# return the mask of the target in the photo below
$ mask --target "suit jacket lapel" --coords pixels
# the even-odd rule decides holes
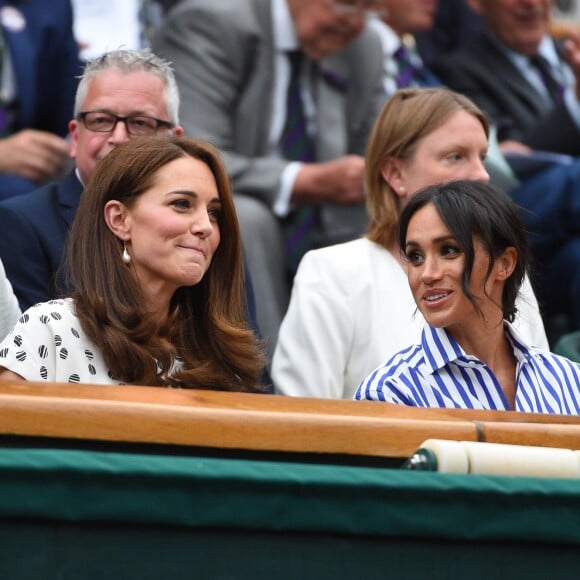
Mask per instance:
[[[70,229],[78,207],[83,189],[83,186],[76,174],[76,170],[74,170],[58,185],[58,202],[62,217],[67,225],[67,231]]]
[[[549,111],[548,104],[544,105],[545,99],[527,80],[503,52],[496,45],[494,41],[485,34],[482,37],[483,48],[482,53],[490,71],[498,71],[497,77],[504,84],[505,88],[517,96],[526,103],[529,109],[539,116],[543,116]]]

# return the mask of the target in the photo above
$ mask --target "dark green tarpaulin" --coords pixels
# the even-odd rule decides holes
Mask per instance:
[[[580,480],[455,475],[388,469],[251,460],[49,449],[0,449],[0,578],[342,578],[462,578],[541,577],[548,572],[553,580],[580,564]]]

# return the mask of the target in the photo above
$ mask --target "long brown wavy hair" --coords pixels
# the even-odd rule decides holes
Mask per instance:
[[[259,342],[247,325],[241,240],[230,181],[217,150],[208,143],[179,136],[153,136],[132,139],[116,148],[100,161],[85,188],[69,237],[67,257],[77,317],[88,337],[99,347],[114,379],[131,384],[239,391],[257,391],[263,363]],[[144,296],[136,276],[122,261],[123,243],[108,227],[104,218],[104,207],[109,200],[118,200],[130,209],[139,197],[152,186],[158,170],[172,161],[187,155],[206,164],[215,178],[222,208],[219,220],[221,239],[208,270],[198,285],[180,287],[172,297],[166,323],[162,329],[146,312]],[[183,361],[183,370],[169,373],[176,356]]]

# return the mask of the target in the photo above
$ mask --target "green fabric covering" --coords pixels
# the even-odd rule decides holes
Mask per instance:
[[[4,580],[240,580],[436,580],[497,580],[576,579],[580,557],[577,545],[537,544],[509,542],[480,542],[407,539],[315,533],[264,532],[125,525],[36,522],[0,523],[0,543],[2,550],[0,561],[0,577]]]
[[[412,538],[506,540],[580,544],[580,481],[574,480],[458,475],[374,468],[175,456],[161,456],[50,449],[0,449],[0,518],[104,522],[265,531],[391,536]]]
[[[572,360],[580,363],[580,330],[566,334],[565,334],[559,338],[557,342],[554,346],[553,351]]]

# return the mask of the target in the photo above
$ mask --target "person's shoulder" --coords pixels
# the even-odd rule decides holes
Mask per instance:
[[[44,207],[50,200],[55,198],[58,194],[59,186],[59,182],[53,182],[46,185],[42,186],[27,193],[10,197],[0,201],[0,209],[6,209],[11,210],[17,213],[24,212],[29,212],[37,207]]]
[[[580,363],[572,360],[564,356],[547,350],[534,347],[529,347],[529,354],[540,360],[546,366],[553,367],[551,368],[567,369],[577,376],[580,380]]]
[[[484,32],[476,35],[470,40],[451,51],[443,55],[432,64],[433,71],[437,74],[441,74],[442,71],[450,70],[468,65],[470,66],[474,63],[479,65],[484,64],[482,54],[488,54],[491,46]]]
[[[21,315],[13,331],[15,341],[22,340],[18,337],[27,336],[36,339],[40,339],[47,336],[60,337],[60,340],[70,332],[77,332],[80,337],[80,332],[75,330],[78,326],[73,304],[71,299],[59,299],[40,302],[26,309]]]
[[[409,382],[416,382],[418,374],[420,375],[425,358],[421,344],[413,344],[404,348],[393,355],[383,364],[374,369],[361,384],[357,390],[356,398],[375,400],[385,400],[398,403],[408,404],[407,397],[407,390]],[[391,389],[396,390],[396,395],[389,396]]]
[[[60,321],[66,318],[69,319],[76,318],[74,306],[74,302],[72,298],[62,298],[58,299],[53,299],[35,304],[28,308],[23,314],[29,317],[36,317],[40,318],[48,315],[46,322],[50,320]]]
[[[504,325],[508,332],[508,337],[511,342],[518,360],[523,363],[532,361],[537,365],[542,366],[550,372],[566,369],[575,374],[580,378],[580,363],[571,360],[566,357],[546,349],[534,345],[530,345],[522,335],[520,330],[512,323],[504,322]]]
[[[385,380],[396,381],[402,376],[408,376],[410,369],[415,369],[423,363],[425,359],[425,354],[421,344],[417,343],[403,348],[394,354],[382,365],[376,368],[367,380],[371,379],[375,382],[384,382]]]
[[[48,224],[53,222],[57,212],[56,208],[59,202],[59,183],[52,183],[28,193],[8,198],[0,202],[0,213],[3,229],[5,233],[16,230],[18,228],[25,225],[41,232],[53,230]]]
[[[213,51],[204,50],[204,42],[209,42],[228,54],[226,58],[236,63],[238,59],[249,58],[247,45],[264,36],[265,32],[271,24],[269,2],[261,0],[198,0],[189,0],[177,4],[166,16],[153,42],[153,49],[163,54],[166,49],[166,42],[173,44],[173,34],[184,34],[191,50],[199,49],[199,58],[204,60],[214,58]],[[173,55],[171,60],[175,61],[177,56]]]
[[[390,357],[384,365],[385,373],[391,376],[399,376],[404,373],[410,368],[414,368],[421,364],[425,359],[425,352],[421,343],[415,343],[401,349]]]
[[[361,253],[364,249],[363,239],[357,239],[351,241],[335,244],[312,250],[311,250],[305,254],[305,258],[318,262],[319,261],[331,261],[340,259],[346,255],[356,255]]]
[[[299,267],[298,274],[311,273],[316,273],[321,276],[337,275],[350,277],[363,269],[367,269],[369,262],[384,254],[391,255],[383,248],[365,238],[355,240],[308,251],[302,259]]]
[[[202,14],[215,21],[234,20],[238,24],[244,22],[247,18],[252,16],[257,8],[262,4],[268,4],[262,0],[236,0],[236,2],[231,2],[231,0],[187,0],[177,4],[170,12],[168,18],[170,20],[178,20],[187,14]]]
[[[68,0],[51,0],[49,3],[44,0],[26,0],[28,1],[18,2],[15,8],[25,16],[28,25],[32,21],[36,30],[43,24],[52,26],[56,25],[60,28],[68,28],[70,21],[69,19],[72,15],[72,3]],[[69,18],[62,18],[67,15]]]

